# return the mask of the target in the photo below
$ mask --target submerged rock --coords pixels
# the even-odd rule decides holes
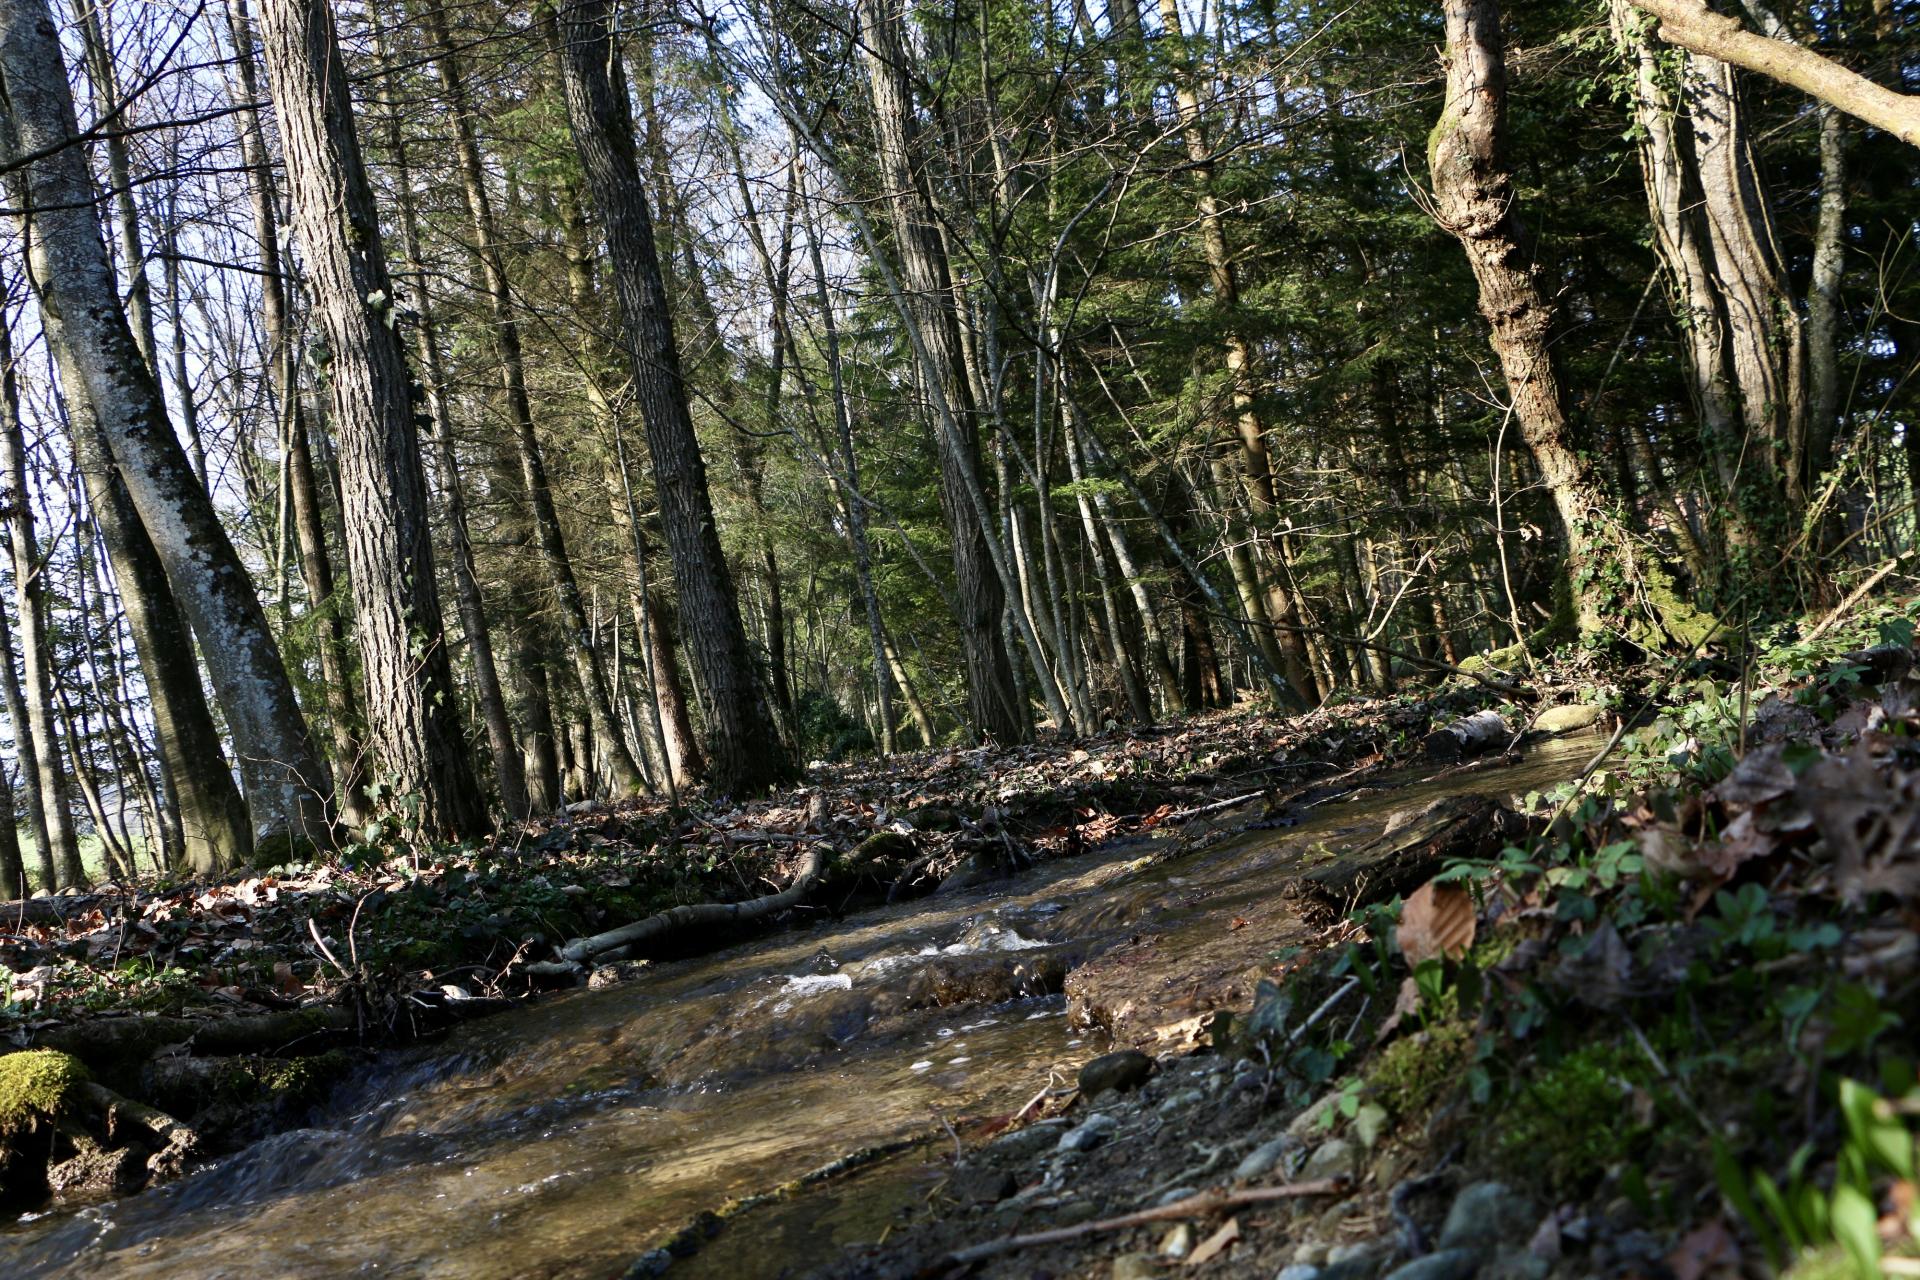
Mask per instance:
[[[1096,1057],[1081,1067],[1078,1076],[1078,1086],[1082,1095],[1088,1099],[1110,1090],[1126,1091],[1143,1083],[1152,1075],[1155,1065],[1154,1059],[1139,1050],[1127,1049]]]

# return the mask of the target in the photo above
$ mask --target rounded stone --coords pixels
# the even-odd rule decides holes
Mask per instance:
[[[1094,1058],[1081,1067],[1078,1076],[1078,1086],[1082,1096],[1090,1098],[1108,1090],[1126,1091],[1143,1083],[1154,1073],[1154,1059],[1139,1050],[1125,1049]]]

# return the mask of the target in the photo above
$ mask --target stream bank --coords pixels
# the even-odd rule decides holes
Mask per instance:
[[[1478,691],[1352,705],[1289,721],[1244,711],[1066,744],[929,752],[840,765],[816,763],[804,788],[739,807],[701,796],[676,812],[657,802],[583,803],[479,847],[429,844],[390,824],[316,862],[254,870],[214,883],[146,883],[0,905],[0,1036],[8,1048],[65,1054],[62,1069],[86,1078],[91,1101],[14,1118],[0,1106],[9,1158],[0,1163],[0,1207],[31,1208],[47,1197],[71,1206],[126,1192],[304,1121],[339,1079],[381,1049],[436,1038],[465,1023],[578,984],[613,985],[660,961],[871,906],[1001,883],[1022,870],[1254,800],[1280,816],[1298,799],[1337,791],[1417,746],[1435,719],[1444,725],[1486,701]],[[645,943],[577,952],[595,936],[635,921],[660,926]],[[952,973],[941,980],[956,990],[970,979]]]

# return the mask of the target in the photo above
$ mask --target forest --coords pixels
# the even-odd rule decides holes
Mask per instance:
[[[706,994],[671,963],[844,919],[985,892],[960,943],[920,916],[915,944],[979,957],[900,996],[905,1010],[1035,1005],[1081,1028],[1025,1109],[970,1092],[931,1139],[872,1123],[858,1166],[767,1163],[753,1197],[649,1250],[679,1201],[564,1266],[470,1255],[477,1275],[653,1274],[753,1207],[844,1176],[911,1184],[888,1144],[952,1143],[946,1204],[1037,1203],[1031,1240],[951,1208],[860,1254],[711,1254],[707,1274],[1155,1274],[1176,1264],[1293,1277],[1920,1275],[1911,1067],[1920,721],[1920,4],[1910,0],[603,0],[0,0],[0,900],[0,1207],[164,1182],[317,1112],[335,1076],[375,1090],[398,1049],[528,1017],[574,986]],[[1174,1088],[1176,1039],[1198,1083],[1262,1117],[1335,1100],[1281,1188],[1190,1179],[1087,1174],[1076,1219],[994,1135],[1045,1132],[1101,1169],[1110,1127]],[[1204,979],[1191,947],[1127,977],[1108,915],[1034,942],[1018,878],[1099,851],[1213,885],[1237,949]],[[1545,1158],[1554,1246],[1496,1180],[1406,1209],[1462,1167],[1515,1182],[1513,1147],[1447,1136],[1456,1106],[1420,1052],[1482,1107],[1533,1100],[1593,1142]],[[793,1090],[818,1065],[743,1042],[755,958],[724,978],[721,1048],[649,1049],[646,1090],[724,1077]],[[1275,1252],[1255,1226],[1335,1192],[1402,1234],[1368,1257]],[[1784,1089],[1792,1122],[1723,1116],[1708,1049],[1743,999],[1774,1010],[1730,1097]],[[1237,852],[1252,832],[1310,825],[1411,788],[1434,805],[1328,834],[1281,880]],[[1594,1078],[1623,1084],[1617,1106],[1703,1128],[1684,1144],[1602,1151]],[[1649,1253],[1601,1252],[1585,1203],[1632,1206]],[[79,1267],[78,1220],[21,1246],[26,1275]],[[833,933],[794,993],[864,992]],[[1456,1226],[1526,1220],[1527,1257]],[[1108,906],[1177,926],[1116,880]],[[1174,1220],[1205,1221],[1203,1242],[1158,1242]],[[860,1026],[909,1015],[870,995]]]

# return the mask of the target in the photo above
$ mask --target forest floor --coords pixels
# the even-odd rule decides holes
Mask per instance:
[[[1505,728],[1480,747],[1499,757],[1532,725],[1619,727],[1584,779],[1511,811],[1458,811],[1432,830],[1498,838],[1422,840],[1419,858],[1354,885],[1238,1011],[1176,1048],[1106,1019],[1120,1049],[1069,1090],[984,1128],[1004,1132],[956,1157],[948,1188],[829,1274],[1141,1275],[1193,1268],[1303,1280],[1500,1275],[1732,1276],[1805,1247],[1825,1249],[1799,1275],[1920,1274],[1911,1246],[1914,998],[1920,991],[1920,758],[1912,610],[1884,606],[1811,642],[1781,639],[1740,660],[1608,672],[1568,658],[1530,678],[1535,701],[1512,705],[1481,683],[1345,703],[1291,718],[1240,710],[1070,743],[925,752],[811,769],[804,787],[748,806],[582,805],[479,846],[439,846],[391,829],[323,860],[202,883],[132,885],[0,905],[0,1035],[16,1053],[0,1056],[0,1199],[17,1206],[129,1190],[305,1116],[354,1057],[568,985],[624,980],[645,960],[571,941],[638,920],[656,921],[647,957],[707,949],[766,924],[987,881],[1134,834],[1178,828],[1189,848],[1270,824],[1416,760],[1438,773],[1460,745],[1445,727],[1492,708]],[[673,925],[699,904],[748,904],[799,889],[780,917],[688,936]],[[1091,1021],[1096,965],[1067,989]]]

